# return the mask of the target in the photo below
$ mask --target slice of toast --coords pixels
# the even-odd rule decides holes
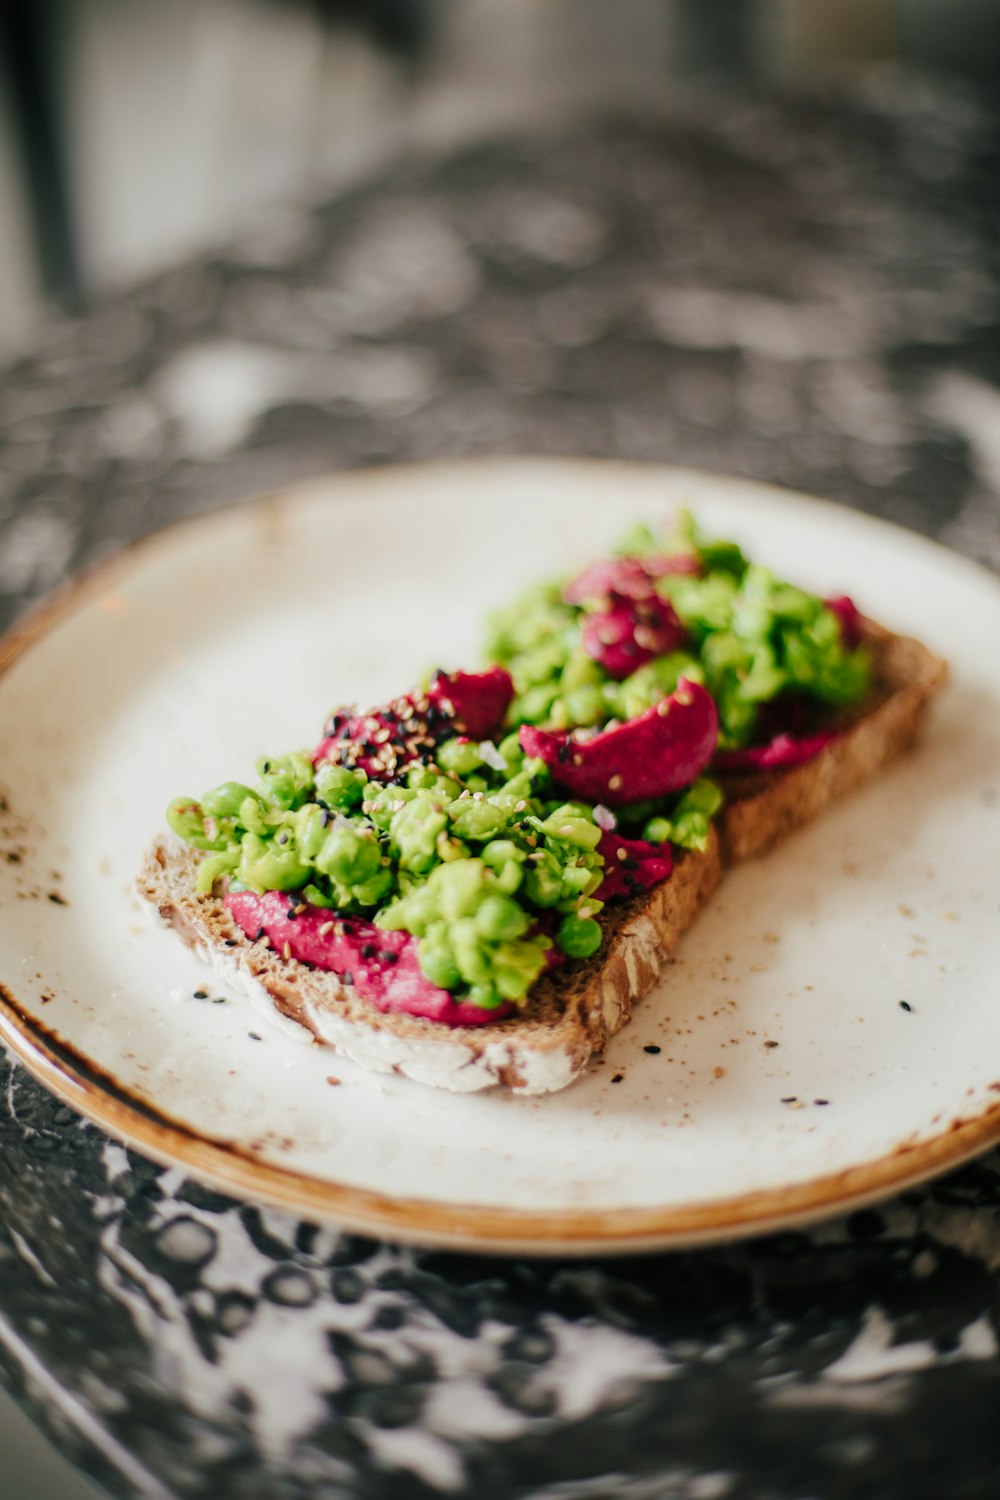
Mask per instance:
[[[609,910],[601,948],[590,958],[544,976],[534,985],[525,1011],[483,1026],[453,1028],[428,1020],[380,1010],[331,973],[295,962],[246,937],[219,897],[196,895],[193,881],[200,855],[176,841],[159,840],[147,855],[137,889],[197,955],[211,963],[225,981],[274,1006],[283,1015],[370,1070],[402,1073],[419,1081],[461,1093],[502,1084],[524,1094],[546,1093],[567,1086],[631,1015],[633,1005],[654,985],[662,966],[722,876],[718,840],[714,834],[705,853],[680,852],[669,880]]]
[[[139,891],[200,957],[212,963],[225,979],[372,1071],[402,1073],[418,1081],[462,1093],[501,1084],[523,1094],[545,1093],[567,1086],[630,1018],[634,1006],[655,983],[665,962],[721,878],[723,866],[764,852],[906,749],[916,736],[927,704],[946,679],[947,665],[916,641],[895,635],[866,620],[863,630],[874,661],[873,687],[865,706],[813,760],[792,769],[725,776],[727,801],[705,853],[680,851],[669,880],[603,913],[604,940],[596,955],[546,975],[536,983],[524,1010],[501,1021],[471,1028],[451,1028],[423,1019],[380,1011],[333,974],[288,960],[244,935],[219,897],[196,895],[193,882],[200,855],[178,842],[159,839],[148,854],[138,881]]]

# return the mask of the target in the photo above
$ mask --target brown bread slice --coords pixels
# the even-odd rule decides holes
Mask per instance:
[[[198,956],[212,963],[226,981],[239,986],[370,1070],[399,1072],[426,1083],[464,1093],[502,1083],[521,1093],[543,1093],[566,1086],[630,1017],[633,1005],[655,984],[660,969],[722,875],[716,836],[704,854],[681,852],[667,882],[614,908],[604,923],[604,940],[596,955],[539,979],[523,1012],[481,1027],[452,1028],[420,1018],[381,1012],[333,974],[288,960],[244,935],[219,897],[195,895],[194,878],[200,854],[174,841],[158,840],[148,854],[138,881],[139,892]]]
[[[720,820],[721,839],[714,834],[705,853],[680,852],[670,879],[656,888],[605,912],[603,945],[590,960],[576,962],[539,980],[523,1012],[479,1028],[450,1028],[422,1019],[381,1012],[333,975],[286,959],[244,935],[217,896],[196,896],[193,881],[200,855],[175,841],[159,840],[148,854],[138,881],[138,890],[199,956],[213,964],[225,979],[372,1071],[399,1072],[425,1083],[464,1093],[502,1083],[518,1093],[537,1094],[564,1087],[630,1018],[634,1005],[651,989],[678,942],[720,880],[723,866],[765,851],[910,746],[929,702],[945,681],[947,666],[919,643],[864,622],[875,670],[870,698],[840,736],[811,761],[794,769],[725,777],[727,802]]]

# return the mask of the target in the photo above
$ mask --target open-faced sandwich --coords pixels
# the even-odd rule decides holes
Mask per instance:
[[[367,713],[341,707],[330,716],[315,750],[259,760],[256,786],[227,781],[198,800],[180,797],[167,810],[172,836],[157,839],[144,864],[138,888],[187,944],[237,984],[263,994],[279,1011],[364,1066],[462,1092],[500,1084],[537,1094],[566,1086],[628,1019],[730,862],[762,851],[873,773],[912,742],[927,703],[944,681],[946,666],[918,642],[893,635],[861,616],[847,597],[823,601],[749,563],[735,543],[707,541],[686,515],[668,537],[639,528],[618,551],[573,577],[537,587],[491,620],[485,671],[433,673],[423,686]]]

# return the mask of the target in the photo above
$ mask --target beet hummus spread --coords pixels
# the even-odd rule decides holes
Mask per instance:
[[[260,897],[251,892],[227,893],[224,902],[246,935],[260,942],[265,936],[273,949],[288,958],[334,972],[380,1010],[407,1014],[457,1026],[474,1026],[495,1020],[515,1009],[511,1003],[491,1011],[455,1000],[449,993],[432,984],[420,970],[415,939],[405,932],[382,932],[371,923],[361,918],[332,918],[329,912],[305,903],[297,903],[281,892],[269,892]]]

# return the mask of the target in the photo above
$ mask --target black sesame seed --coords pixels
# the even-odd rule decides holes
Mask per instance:
[[[795,1103],[797,1099],[797,1096],[788,1096],[782,1098],[780,1102],[783,1104],[788,1104]]]
[[[265,935],[266,930],[264,926],[260,926],[255,934],[254,941],[260,941]]]
[[[613,1075],[611,1081],[614,1085],[623,1081],[624,1075],[620,1073]]]
[[[352,973],[349,971],[344,971],[341,977],[343,984],[348,987],[353,987],[354,983],[354,979]]]
[[[911,1004],[905,1000],[900,1000],[899,1005],[904,1011],[911,1012],[912,1008]]]
[[[830,1101],[824,1098],[818,1098],[813,1101],[815,1106],[827,1106]]]
[[[257,1041],[261,1041],[262,1039],[261,1035],[255,1032],[251,1031],[247,1033],[247,1034],[250,1039]]]
[[[361,956],[364,958],[370,958],[376,955],[377,950],[375,945],[371,943],[362,944],[361,951]]]
[[[200,1000],[204,1000],[208,998],[208,992],[202,989],[194,991],[194,998]]]
[[[380,951],[379,956],[384,962],[391,965],[398,962],[398,953],[390,949],[384,949]]]
[[[661,1050],[660,1046],[653,1044],[644,1045],[643,1051],[652,1055],[659,1054]]]
[[[568,741],[560,745],[557,751],[557,759],[562,765],[568,761],[570,754],[570,746]]]
[[[224,940],[224,946],[229,947],[233,947],[237,945],[237,940],[233,938],[228,938]]]
[[[627,857],[621,862],[624,868],[631,870],[638,869],[640,862],[632,856]]]
[[[288,833],[284,831],[277,836],[276,841],[277,844],[282,845],[286,844],[288,840]]]

